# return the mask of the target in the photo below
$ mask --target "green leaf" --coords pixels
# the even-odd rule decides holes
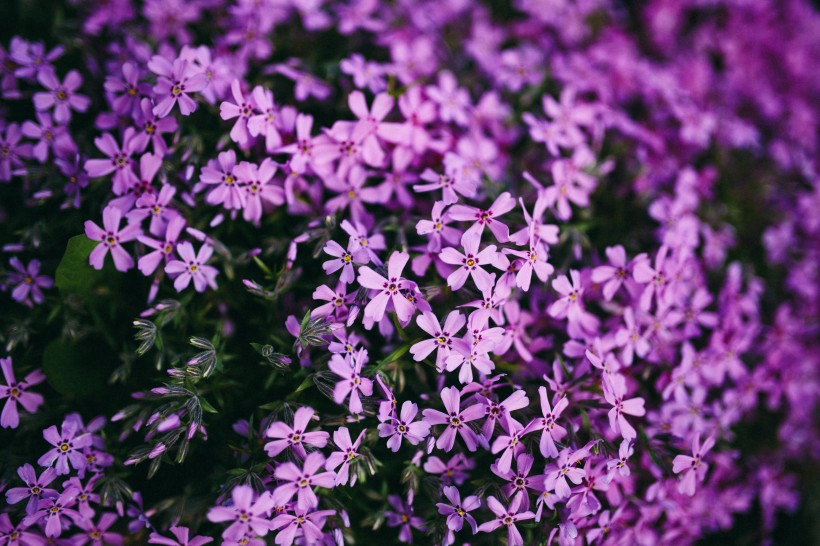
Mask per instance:
[[[368,370],[370,376],[373,376],[380,371],[387,365],[397,360],[407,352],[413,344],[421,340],[419,339],[412,342],[403,344],[391,353],[385,358],[380,361],[373,367]]]
[[[209,413],[216,414],[219,412],[203,397],[198,397],[198,398],[200,405],[204,411]]]
[[[86,292],[105,277],[105,272],[92,268],[89,263],[89,256],[98,243],[89,239],[84,235],[78,235],[69,239],[65,252],[56,270],[55,277],[55,284],[60,291],[71,292]]]
[[[63,395],[86,396],[96,393],[104,388],[114,362],[113,357],[110,361],[106,353],[100,351],[101,344],[92,344],[87,342],[73,343],[64,342],[59,340],[54,340],[46,346],[43,355],[43,367],[48,383],[58,392]]]

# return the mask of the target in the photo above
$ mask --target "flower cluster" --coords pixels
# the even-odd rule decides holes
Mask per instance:
[[[801,472],[820,449],[816,415],[820,397],[820,232],[818,33],[819,15],[807,2],[652,0],[633,10],[611,0],[480,2],[278,0],[87,1],[71,5],[77,39],[55,47],[56,36],[8,38],[0,53],[0,244],[9,255],[0,286],[11,306],[2,321],[2,430],[0,457],[15,464],[0,473],[0,539],[11,544],[125,544],[131,539],[155,544],[200,546],[220,537],[224,545],[340,544],[376,540],[437,544],[692,544],[713,531],[731,531],[740,515],[758,517],[761,541],[774,533],[780,512],[799,509]]]

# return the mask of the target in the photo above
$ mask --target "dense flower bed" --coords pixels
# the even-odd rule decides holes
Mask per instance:
[[[769,540],[780,514],[799,507],[799,479],[817,458],[820,385],[820,178],[817,171],[820,82],[820,13],[799,0],[652,0],[641,4],[603,0],[430,1],[426,0],[73,0],[46,13],[38,35],[3,36],[0,46],[0,242],[3,246],[0,474],[2,544],[321,544],[414,542],[424,544],[691,544],[713,532],[738,530],[738,516],[756,522],[743,540]]]

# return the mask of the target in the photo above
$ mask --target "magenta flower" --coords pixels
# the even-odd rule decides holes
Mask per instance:
[[[460,393],[456,387],[447,387],[441,390],[440,396],[447,413],[428,408],[422,411],[424,420],[431,425],[447,424],[447,428],[441,433],[436,442],[437,447],[445,451],[450,451],[453,447],[456,435],[459,434],[467,447],[469,451],[476,451],[479,439],[468,423],[480,418],[484,413],[483,405],[479,404],[472,405],[461,411],[460,406]]]
[[[347,316],[348,310],[348,304],[351,299],[346,290],[346,285],[340,282],[335,291],[326,285],[321,285],[317,287],[312,296],[314,300],[319,300],[329,302],[311,310],[311,317],[334,315],[338,320],[344,320]]]
[[[339,405],[350,395],[349,409],[352,414],[360,414],[363,410],[359,392],[365,396],[371,396],[373,391],[373,380],[361,376],[361,371],[368,358],[366,349],[361,349],[354,357],[345,358],[337,354],[333,355],[329,363],[329,370],[343,379],[336,384],[333,393],[334,401]]]
[[[153,113],[161,118],[166,117],[171,111],[174,105],[178,103],[181,114],[187,116],[197,109],[196,103],[187,93],[202,91],[209,83],[206,75],[198,71],[194,64],[182,59],[176,59],[173,63],[161,55],[154,55],[148,63],[148,68],[153,72],[158,75],[157,82],[153,89],[157,102],[153,109]]]
[[[266,492],[254,499],[255,495],[254,491],[249,485],[240,485],[234,487],[231,493],[233,506],[229,507],[220,506],[210,508],[207,515],[209,521],[218,523],[229,521],[233,523],[223,532],[223,538],[230,540],[237,539],[250,530],[260,536],[264,536],[270,531],[270,522],[268,518],[275,505],[270,493]]]
[[[626,394],[626,383],[623,375],[612,373],[614,374],[605,374],[603,382],[605,399],[614,407],[608,413],[610,425],[613,431],[617,434],[621,434],[625,440],[632,440],[636,438],[637,434],[635,430],[626,419],[623,415],[641,416],[645,415],[644,403],[644,399],[639,397],[623,400],[623,398]]]
[[[418,235],[427,235],[431,239],[428,243],[428,249],[433,252],[437,252],[441,249],[442,241],[452,244],[457,244],[460,240],[460,233],[458,229],[446,225],[452,221],[448,211],[444,211],[445,205],[443,201],[436,201],[433,206],[430,220],[420,220],[416,225]]]
[[[536,419],[537,425],[536,430],[543,430],[539,445],[541,454],[545,457],[550,457],[554,458],[558,456],[558,451],[555,444],[566,436],[567,430],[556,423],[557,418],[561,415],[568,405],[568,401],[566,396],[561,397],[556,404],[554,408],[551,407],[547,393],[546,387],[542,386],[538,388],[542,412],[542,419]]]
[[[113,190],[115,195],[123,195],[132,187],[138,185],[140,181],[132,170],[132,161],[131,156],[136,152],[136,148],[133,129],[129,128],[124,132],[122,149],[111,134],[106,133],[94,140],[96,146],[108,159],[90,159],[85,162],[84,168],[90,177],[94,178],[104,176],[113,172]]]
[[[81,518],[80,514],[72,508],[76,502],[77,490],[69,487],[62,492],[59,497],[52,499],[42,499],[39,504],[38,509],[35,513],[24,518],[23,524],[29,526],[38,522],[46,517],[45,535],[50,538],[58,537],[62,533],[64,524],[62,518],[68,518],[75,522],[79,521]]]
[[[292,499],[294,495],[298,496],[296,508],[301,511],[307,511],[314,508],[318,505],[318,499],[313,491],[313,487],[333,488],[335,484],[335,474],[329,471],[325,472],[317,472],[325,463],[325,457],[319,452],[311,452],[305,459],[301,468],[292,462],[286,462],[277,466],[274,472],[275,478],[283,483],[276,488],[273,493],[274,504],[278,506],[284,505]]]
[[[443,503],[437,503],[438,510],[439,514],[446,516],[446,524],[449,529],[456,532],[461,530],[465,521],[469,524],[474,535],[478,530],[476,520],[468,513],[482,506],[478,496],[468,496],[462,502],[460,494],[455,486],[445,486],[441,489],[451,504]]]
[[[282,422],[274,422],[266,429],[265,437],[279,439],[267,443],[264,447],[269,457],[273,458],[286,449],[290,448],[303,459],[307,456],[305,445],[321,448],[326,446],[329,438],[329,433],[321,431],[306,432],[306,430],[315,412],[311,407],[300,407],[294,414],[292,427]]]
[[[441,252],[440,259],[444,262],[458,267],[447,279],[447,284],[452,290],[457,290],[464,285],[468,277],[472,277],[478,289],[482,291],[492,288],[495,276],[486,271],[482,267],[493,266],[497,263],[496,245],[489,245],[483,250],[479,252],[480,240],[480,235],[476,233],[464,232],[461,242],[465,252],[463,254],[451,247],[444,248]]]
[[[521,498],[521,508],[528,510],[530,506],[529,489],[539,494],[544,491],[545,475],[530,475],[534,461],[534,457],[527,453],[522,452],[516,456],[516,460],[517,472],[510,469],[503,473],[496,465],[490,466],[493,473],[509,482],[502,487],[502,491],[506,497],[512,499],[517,497]]]
[[[169,531],[174,535],[174,539],[164,537],[158,533],[152,532],[148,540],[148,544],[157,544],[167,546],[202,546],[215,540],[211,537],[197,536],[189,538],[190,531],[187,527],[171,526]]]
[[[244,149],[247,147],[251,138],[248,127],[248,121],[254,113],[256,106],[253,96],[245,97],[241,89],[241,85],[239,79],[234,79],[231,85],[231,90],[235,103],[226,102],[222,102],[220,106],[220,117],[224,120],[238,118],[230,132],[231,139]]]
[[[112,75],[106,76],[104,84],[104,89],[114,98],[111,101],[113,111],[120,115],[127,116],[132,116],[138,111],[141,98],[150,95],[150,85],[140,82],[140,68],[133,63],[127,62],[122,64],[122,78]]]
[[[420,328],[433,337],[415,344],[409,349],[415,361],[424,360],[432,351],[436,349],[436,367],[441,372],[445,366],[445,361],[450,354],[456,334],[465,326],[466,319],[459,311],[451,311],[445,320],[444,327],[440,326],[438,321],[432,312],[424,312],[417,317],[416,322]]]
[[[565,448],[559,454],[556,463],[548,466],[546,470],[546,476],[545,478],[548,489],[554,489],[557,496],[558,500],[567,499],[571,496],[571,489],[568,480],[577,485],[581,483],[582,479],[586,476],[585,470],[577,467],[577,463],[588,456],[589,452],[584,448],[578,450],[573,453],[570,448]]]
[[[42,534],[38,529],[36,533],[25,530],[36,522],[31,522],[27,524],[23,522],[16,526],[12,524],[10,517],[6,512],[0,515],[0,540],[6,541],[7,546],[44,546],[46,543],[42,536]]]
[[[411,489],[408,493],[406,504],[398,495],[388,495],[388,501],[394,510],[386,510],[385,515],[388,526],[393,527],[400,526],[399,541],[408,543],[412,543],[412,529],[427,530],[422,518],[414,515],[413,506],[413,490]]]
[[[71,118],[71,110],[85,113],[91,102],[89,98],[75,93],[82,83],[82,77],[78,71],[72,70],[67,74],[63,82],[58,79],[53,69],[48,68],[40,71],[37,76],[38,82],[49,91],[34,93],[33,100],[35,109],[39,111],[54,109],[54,120],[61,124],[67,124]]]
[[[85,221],[85,233],[89,239],[100,242],[89,255],[89,263],[96,269],[102,269],[105,257],[110,250],[116,269],[123,272],[131,269],[134,265],[134,260],[121,245],[126,242],[136,239],[143,232],[138,224],[128,224],[120,230],[120,222],[122,218],[122,211],[117,207],[112,205],[103,209],[103,223],[105,230],[90,220]]]
[[[184,218],[180,215],[172,217],[165,230],[164,240],[159,240],[144,236],[139,236],[138,240],[150,248],[155,249],[141,257],[138,262],[138,268],[143,275],[148,276],[152,274],[162,261],[168,262],[172,258],[180,234],[186,223]]]
[[[605,250],[610,265],[604,265],[596,267],[592,272],[591,279],[594,283],[603,284],[603,294],[606,300],[611,300],[614,295],[626,280],[632,276],[631,265],[627,264],[626,253],[622,245],[616,245]]]
[[[667,246],[663,246],[659,249],[655,259],[654,268],[649,265],[648,259],[634,260],[633,279],[639,283],[645,285],[640,297],[640,308],[646,312],[650,309],[653,296],[660,305],[666,302],[666,289],[671,277],[671,272],[666,262],[669,249]]]
[[[288,514],[280,514],[271,521],[271,530],[279,530],[275,540],[276,545],[287,546],[297,543],[297,538],[302,539],[298,543],[311,544],[320,544],[325,538],[322,528],[327,518],[335,514],[336,510],[324,510],[311,512],[297,509],[294,515]]]
[[[700,446],[700,435],[699,433],[694,436],[692,447],[692,456],[684,455],[677,455],[673,461],[673,473],[682,475],[678,485],[678,491],[683,494],[693,496],[696,490],[696,483],[704,480],[709,466],[701,460],[713,447],[715,442],[713,437],[708,438]]]
[[[17,473],[21,480],[25,483],[25,487],[18,487],[9,489],[6,493],[6,501],[10,504],[16,504],[27,498],[26,514],[30,515],[34,514],[38,509],[39,503],[42,499],[51,499],[56,498],[60,495],[57,490],[45,487],[49,484],[57,477],[56,471],[52,468],[45,469],[38,478],[34,468],[29,464],[25,464],[17,469]]]
[[[387,278],[380,275],[365,265],[359,268],[358,282],[362,287],[379,291],[377,295],[371,299],[364,310],[364,316],[377,322],[381,321],[389,302],[392,306],[401,322],[406,323],[410,320],[415,310],[414,306],[401,291],[413,287],[415,284],[400,276],[409,258],[407,252],[394,252],[388,260],[387,273]]]
[[[485,227],[488,227],[499,243],[506,243],[509,239],[509,228],[504,224],[498,221],[497,218],[515,208],[515,201],[511,196],[509,192],[504,192],[496,199],[489,209],[483,210],[475,207],[457,204],[450,208],[448,212],[450,218],[460,221],[471,221],[475,223],[465,232],[482,236]]]
[[[158,192],[153,191],[147,192],[138,198],[135,204],[137,208],[128,214],[129,220],[133,219],[141,221],[146,217],[150,217],[150,224],[149,231],[152,235],[161,236],[165,233],[168,225],[171,220],[180,216],[179,212],[169,206],[176,192],[176,188],[169,184],[163,184]],[[150,164],[159,157],[148,154],[144,154],[141,159],[141,164],[145,159],[149,164],[140,167],[141,173],[150,174],[150,180],[156,173]]]
[[[457,86],[457,82],[455,76],[449,71],[444,70],[438,74],[438,84],[435,86],[427,86],[426,91],[431,100],[439,106],[439,114],[442,121],[447,122],[454,122],[465,127],[469,122],[468,113],[472,106],[469,94],[466,89]]]
[[[607,468],[608,472],[604,479],[605,484],[611,482],[616,472],[620,474],[623,477],[628,477],[631,473],[628,464],[627,466],[628,459],[632,456],[634,451],[632,440],[622,440],[619,449],[618,457],[607,461]]]
[[[16,285],[11,294],[12,299],[32,308],[34,304],[41,304],[45,299],[41,289],[47,289],[52,287],[55,282],[51,278],[40,274],[40,261],[35,259],[30,261],[28,266],[23,266],[22,262],[16,257],[12,257],[9,262],[14,270],[8,274],[8,280],[10,284]]]
[[[475,468],[475,462],[471,459],[467,458],[463,453],[457,453],[446,462],[435,456],[431,456],[424,464],[423,468],[426,473],[433,474],[439,474],[443,484],[449,485],[454,483],[461,486],[469,477],[468,470]]]
[[[326,260],[322,265],[325,273],[329,275],[341,269],[339,281],[347,285],[355,280],[355,272],[354,263],[359,264],[368,263],[367,254],[364,249],[358,248],[349,249],[347,250],[331,239],[324,247],[323,251],[336,259]]]
[[[179,292],[185,289],[193,279],[196,292],[204,292],[209,286],[212,290],[217,288],[216,279],[218,271],[215,267],[205,264],[213,252],[213,248],[207,244],[203,244],[197,254],[190,242],[185,241],[178,244],[176,249],[181,259],[169,261],[165,267],[165,271],[174,279],[174,288]]]
[[[491,399],[478,394],[476,396],[484,405],[486,418],[482,430],[483,436],[489,440],[492,436],[496,423],[501,421],[513,411],[519,410],[528,406],[529,401],[524,390],[520,389],[516,389],[511,395],[501,402],[497,402]]]
[[[83,448],[90,446],[93,440],[92,435],[88,433],[78,434],[81,424],[75,419],[66,418],[63,423],[59,432],[56,426],[52,425],[43,431],[43,438],[54,447],[38,459],[38,465],[49,467],[54,465],[58,475],[68,474],[70,470],[69,465],[78,471],[86,466],[87,461],[82,452]]]
[[[439,174],[428,168],[419,177],[429,184],[417,184],[413,186],[414,191],[419,192],[423,192],[434,191],[440,189],[442,190],[442,200],[445,205],[449,205],[458,202],[458,194],[471,198],[474,197],[477,190],[476,185],[471,181],[463,177],[458,173]]]
[[[331,453],[327,459],[325,466],[327,470],[335,472],[334,485],[344,485],[348,484],[350,465],[361,455],[357,452],[366,432],[366,428],[361,431],[355,442],[351,441],[350,433],[346,427],[341,427],[333,433],[333,442],[339,450]],[[355,483],[356,475],[354,474],[351,485]]]
[[[523,539],[515,524],[520,521],[534,519],[535,514],[529,511],[518,512],[521,506],[521,496],[514,497],[507,510],[495,497],[491,496],[487,498],[487,505],[497,518],[479,525],[478,531],[490,533],[503,525],[507,527],[508,535],[508,546],[523,546]]]
[[[284,191],[282,187],[270,183],[277,171],[277,166],[270,158],[266,158],[258,165],[242,161],[234,170],[235,175],[243,183],[241,187],[245,193],[245,203],[243,213],[244,219],[258,226],[266,203],[270,205],[282,205],[285,201]]]
[[[429,433],[430,426],[429,423],[422,421],[413,422],[418,412],[418,406],[414,403],[406,400],[402,405],[398,418],[394,415],[388,418],[389,422],[385,422],[378,425],[379,437],[389,437],[387,445],[393,452],[397,452],[401,445],[403,439],[412,445],[418,445]]]
[[[252,115],[247,122],[248,131],[253,137],[265,136],[266,150],[268,153],[272,153],[280,148],[282,144],[282,138],[280,134],[278,125],[280,114],[274,101],[274,96],[272,92],[260,86],[256,86],[252,93],[256,108],[261,113]]]
[[[493,443],[491,449],[493,454],[501,453],[500,457],[496,460],[495,466],[502,473],[506,473],[510,471],[513,458],[517,457],[524,449],[522,442],[523,436],[537,429],[538,420],[534,420],[525,426],[522,425],[508,414],[506,414],[501,422],[504,433],[499,435]]]
[[[136,126],[141,129],[135,133],[130,143],[137,152],[144,152],[150,143],[155,154],[162,156],[166,155],[167,151],[167,144],[162,135],[165,133],[175,133],[179,127],[176,119],[172,117],[161,118],[154,114],[152,100],[145,98],[140,101],[139,109],[136,114],[134,120]]]
[[[19,424],[19,415],[17,407],[18,402],[28,413],[35,413],[44,401],[43,397],[38,393],[27,392],[28,388],[43,382],[46,378],[39,369],[32,371],[21,381],[17,382],[14,375],[11,358],[0,358],[0,365],[6,384],[0,386],[0,400],[7,398],[0,416],[0,425],[4,428],[16,428]]]
[[[206,202],[212,205],[222,205],[229,210],[245,208],[246,200],[246,193],[240,186],[240,180],[235,172],[236,162],[236,154],[232,149],[218,154],[217,160],[212,160],[201,170],[200,183],[213,186],[206,196]]]

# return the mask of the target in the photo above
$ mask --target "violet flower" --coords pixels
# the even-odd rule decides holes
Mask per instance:
[[[38,82],[49,91],[34,93],[33,99],[36,110],[42,111],[54,108],[54,120],[61,124],[67,124],[71,119],[71,110],[85,112],[91,103],[90,98],[74,93],[82,85],[82,78],[78,70],[70,70],[62,82],[58,79],[53,69],[45,68],[39,72],[37,76]]]
[[[327,518],[335,514],[335,510],[306,511],[297,509],[294,514],[280,514],[271,521],[271,530],[279,530],[275,540],[276,545],[288,546],[296,543],[299,537],[304,544],[320,544],[326,537],[322,530]]]
[[[334,388],[333,395],[334,401],[339,405],[350,395],[349,409],[352,414],[361,414],[363,409],[360,397],[360,393],[365,396],[371,396],[373,391],[373,380],[361,376],[361,371],[368,358],[366,349],[360,349],[356,355],[347,359],[337,354],[333,355],[329,363],[329,369],[342,379]]]
[[[153,113],[162,118],[166,117],[171,111],[174,105],[178,103],[181,114],[187,116],[196,110],[196,102],[187,94],[200,91],[209,85],[206,75],[198,71],[194,64],[182,59],[176,59],[172,62],[160,55],[154,55],[148,63],[148,68],[153,72],[158,75],[157,82],[153,89],[157,102],[153,109]]]
[[[293,425],[289,426],[282,422],[274,422],[266,429],[265,437],[278,439],[265,444],[264,448],[269,457],[273,458],[283,451],[288,448],[292,449],[297,455],[303,459],[307,456],[305,445],[309,445],[318,448],[326,447],[329,436],[328,432],[319,431],[307,432],[306,430],[315,412],[311,407],[300,407],[295,413],[293,419]]]
[[[49,484],[58,476],[54,468],[45,469],[38,478],[34,468],[29,464],[25,464],[17,469],[17,473],[21,480],[25,483],[25,487],[19,487],[11,488],[5,493],[7,504],[16,504],[27,498],[26,513],[30,515],[34,514],[38,509],[39,503],[42,499],[48,499],[57,498],[60,494],[57,490],[45,487]]]
[[[439,514],[446,516],[446,524],[449,529],[456,532],[461,530],[465,521],[469,524],[474,535],[478,530],[476,520],[468,513],[478,508],[482,505],[478,496],[468,496],[462,501],[457,487],[445,485],[442,490],[445,496],[452,504],[442,503],[436,503]]]
[[[334,481],[334,485],[344,485],[348,484],[350,465],[361,455],[357,452],[366,432],[366,428],[361,431],[355,442],[351,441],[350,433],[346,427],[341,427],[333,433],[333,442],[339,450],[333,452],[329,455],[325,464],[325,468],[330,471],[334,471],[336,475]],[[355,484],[356,475],[354,474],[351,485]]]
[[[205,264],[213,252],[213,247],[207,244],[203,244],[197,254],[190,242],[184,241],[176,245],[176,250],[182,260],[170,260],[165,267],[165,271],[175,279],[174,288],[179,292],[185,289],[193,279],[196,292],[204,292],[209,286],[212,290],[217,288],[216,279],[218,271],[215,267]]]
[[[230,540],[235,539],[250,530],[260,536],[264,536],[270,531],[270,522],[268,518],[275,505],[270,493],[266,492],[256,497],[253,489],[247,485],[240,485],[233,488],[231,494],[233,505],[229,507],[219,506],[210,508],[207,515],[209,521],[218,523],[230,521],[231,525],[223,531],[223,538]]]
[[[171,526],[169,530],[174,535],[175,539],[167,538],[155,532],[151,533],[148,540],[148,544],[157,544],[165,546],[202,546],[215,540],[211,537],[199,536],[189,537],[190,532],[187,527],[175,526]]]
[[[311,452],[305,459],[301,469],[294,462],[286,462],[277,466],[274,472],[275,478],[283,483],[276,488],[273,493],[273,503],[278,506],[286,504],[296,495],[297,499],[297,509],[301,511],[307,511],[314,508],[318,505],[318,499],[312,487],[334,488],[335,484],[335,474],[331,472],[317,472],[321,467],[325,465],[326,459],[320,452]]]
[[[379,437],[389,437],[387,445],[393,452],[397,452],[401,445],[403,439],[412,445],[418,445],[429,433],[430,426],[429,423],[422,421],[413,422],[418,412],[418,407],[415,403],[408,401],[403,402],[398,418],[394,415],[388,418],[388,422],[384,422],[378,425]]]
[[[491,496],[487,498],[487,505],[497,518],[479,525],[478,531],[490,533],[503,525],[507,527],[508,535],[508,546],[523,546],[524,542],[522,537],[515,524],[520,521],[530,520],[534,518],[535,514],[529,511],[518,512],[521,506],[521,497],[516,496],[511,502],[508,509],[503,506],[495,497]]]
[[[447,424],[447,428],[441,433],[436,442],[437,447],[449,452],[453,447],[456,435],[460,435],[469,451],[476,451],[479,439],[468,423],[480,418],[484,413],[484,407],[480,404],[475,404],[461,410],[460,406],[461,402],[459,390],[453,386],[442,389],[440,396],[447,413],[428,408],[422,411],[424,420],[431,425]]]
[[[87,462],[81,451],[86,447],[92,444],[93,439],[90,433],[78,434],[81,425],[75,420],[66,418],[63,423],[59,432],[56,426],[52,425],[43,431],[43,438],[54,447],[38,459],[38,464],[47,467],[54,466],[58,475],[68,474],[70,470],[69,465],[78,470],[84,468]]]
[[[122,212],[117,206],[108,206],[103,211],[103,220],[104,230],[91,220],[85,222],[85,233],[88,238],[99,243],[90,254],[89,259],[90,265],[99,270],[103,268],[105,257],[110,250],[116,269],[123,272],[131,269],[134,265],[134,259],[122,248],[122,243],[136,239],[143,232],[138,224],[129,224],[120,230],[120,222],[122,218]]]
[[[405,252],[394,252],[388,261],[387,279],[366,266],[360,267],[357,280],[362,287],[380,291],[377,295],[371,299],[364,310],[365,317],[369,317],[376,322],[381,321],[389,302],[392,306],[401,322],[405,323],[409,321],[415,310],[413,304],[408,301],[406,297],[401,291],[406,288],[415,284],[400,276],[410,256]]]
[[[465,232],[461,241],[464,250],[463,254],[450,246],[441,250],[440,258],[444,263],[459,266],[447,279],[447,284],[453,290],[457,290],[464,285],[468,277],[472,277],[477,288],[482,291],[491,288],[494,282],[494,276],[482,268],[495,265],[497,261],[496,245],[490,245],[479,252],[480,240],[480,235],[476,233]]]
[[[11,298],[29,307],[33,307],[33,305],[42,303],[45,299],[41,289],[47,289],[52,287],[54,283],[53,279],[44,275],[40,275],[40,261],[35,259],[30,261],[26,267],[17,257],[12,257],[9,262],[14,270],[8,274],[8,280],[10,284],[17,284],[11,294]]]

